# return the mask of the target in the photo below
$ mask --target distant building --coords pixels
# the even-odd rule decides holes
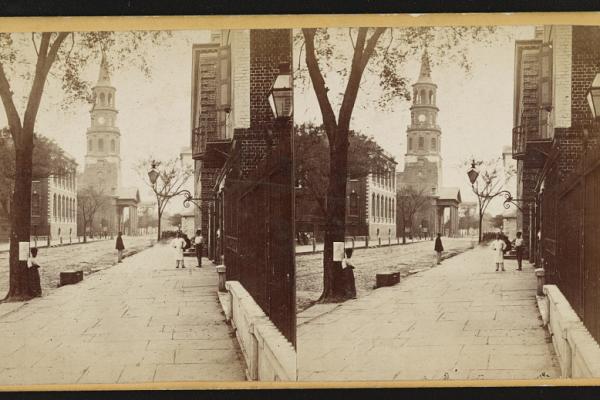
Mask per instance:
[[[376,156],[382,158],[387,170],[379,174],[373,172],[362,178],[356,179],[348,179],[346,187],[346,237],[359,236],[368,237],[370,241],[375,241],[379,238],[384,242],[391,238],[396,239],[395,177],[396,161],[390,155],[382,151]],[[311,234],[319,241],[323,239],[326,218],[324,212],[315,199],[311,189],[299,186],[296,190],[296,232],[303,234]]]
[[[504,146],[503,148],[502,157],[503,169],[505,176],[504,190],[508,190],[512,194],[517,194],[517,163],[512,156],[512,146]],[[511,240],[515,238],[518,230],[517,225],[517,213],[514,207],[507,209],[502,212],[503,222],[502,230],[504,234],[508,236]]]
[[[408,127],[406,133],[407,138],[404,171],[396,173],[397,187],[398,192],[403,188],[411,188],[425,196],[429,197],[427,204],[415,217],[409,226],[403,226],[403,220],[398,214],[398,233],[405,232],[413,235],[422,234],[426,236],[444,232],[445,218],[449,221],[446,234],[450,236],[458,236],[458,207],[461,202],[460,192],[458,188],[442,188],[441,128],[437,123],[437,116],[439,109],[436,104],[437,92],[437,86],[432,80],[429,56],[425,50],[422,57],[419,78],[413,85],[413,103],[410,109],[411,113],[411,123]],[[398,198],[398,213],[401,213],[400,204],[401,198]],[[449,208],[449,213],[445,217],[445,208]]]
[[[121,170],[120,143],[121,133],[117,126],[116,89],[111,83],[106,59],[103,55],[101,63],[98,80],[93,89],[94,103],[90,112],[91,124],[86,133],[87,141],[87,149],[83,174],[79,178],[79,190],[92,187],[109,198],[109,203],[95,216],[90,228],[91,232],[114,234],[120,231],[127,235],[134,235],[138,234],[137,225],[137,206],[139,202],[139,194],[136,188],[130,187],[121,187]],[[83,225],[80,220],[79,227],[79,234],[83,234]]]
[[[37,237],[41,240],[46,240],[50,235],[50,240],[68,242],[77,238],[77,193],[76,170],[77,165],[74,159],[70,158],[68,173],[60,176],[56,175],[45,178],[32,180],[31,191],[31,227],[30,232],[32,239]],[[4,216],[0,221],[0,240],[8,240],[10,233],[10,220]]]

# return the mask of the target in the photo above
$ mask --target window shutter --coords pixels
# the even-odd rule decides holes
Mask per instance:
[[[548,43],[542,46],[541,52],[540,73],[540,106],[546,109],[550,109],[552,105],[552,49]]]
[[[218,127],[218,133],[219,137],[224,138],[226,137],[226,125],[227,115],[231,110],[231,59],[230,46],[224,46],[219,48],[218,52],[217,75],[217,111],[218,115],[217,119]]]

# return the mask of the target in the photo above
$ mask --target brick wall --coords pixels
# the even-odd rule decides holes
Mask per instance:
[[[273,135],[273,144],[277,143],[278,130],[274,125],[273,114],[268,99],[268,93],[279,72],[279,64],[285,62],[292,64],[292,49],[291,30],[250,30],[250,127],[246,129],[235,129],[234,138],[241,141],[241,152],[242,172],[245,177],[255,169],[258,164],[265,156],[268,146],[266,138],[270,130]],[[285,134],[291,134],[287,130]]]
[[[571,123],[569,128],[555,130],[555,139],[560,155],[558,161],[558,172],[561,180],[574,171],[581,158],[584,147],[583,140],[584,128],[588,128],[592,144],[596,141],[598,133],[590,127],[592,117],[586,97],[587,91],[596,74],[600,71],[600,28],[595,27],[573,26],[572,32],[571,77]]]

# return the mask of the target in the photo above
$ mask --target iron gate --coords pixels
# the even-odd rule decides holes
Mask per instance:
[[[228,280],[237,280],[241,283],[284,336],[295,346],[296,338],[295,272],[294,257],[293,172],[291,145],[288,138],[281,140],[277,146],[269,152],[257,169],[249,176],[242,179],[239,169],[229,174],[223,196],[224,218],[224,241],[223,250]],[[238,180],[229,178],[238,175]]]
[[[556,206],[557,254],[555,267],[556,273],[554,281],[559,287],[594,338],[600,342],[600,179],[600,147],[594,146],[585,153],[581,163],[573,175],[568,177],[563,185],[559,187]]]

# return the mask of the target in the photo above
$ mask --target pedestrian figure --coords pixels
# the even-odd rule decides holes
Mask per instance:
[[[40,267],[38,263],[37,258],[38,248],[34,247],[30,249],[30,256],[27,261],[27,265],[28,269],[27,273],[29,284],[29,289],[31,297],[40,297],[42,294],[40,279],[39,270]]]
[[[180,232],[177,232],[176,238],[175,238],[171,241],[171,245],[174,249],[175,254],[176,268],[179,268],[180,264],[182,268],[185,268],[184,261],[184,252],[185,242]]]
[[[518,268],[517,270],[521,271],[522,269],[522,264],[524,249],[522,236],[522,232],[517,232],[515,242],[515,247],[517,260],[518,264]]]
[[[441,238],[441,233],[438,233],[435,242],[434,249],[437,255],[437,264],[440,265],[441,263],[442,252],[444,251]]]
[[[201,233],[201,230],[197,230],[195,236],[194,241],[196,256],[198,263],[197,267],[200,268],[202,263],[203,243],[203,237]]]
[[[353,252],[353,248],[346,248],[345,251],[345,256],[342,262],[342,276],[344,296],[347,299],[356,299],[356,291],[355,280],[353,271],[354,267],[350,260],[352,256]]]
[[[496,239],[492,243],[492,250],[494,251],[494,255],[496,267],[497,272],[500,267],[502,271],[505,271],[504,266],[504,251],[506,247],[505,243],[502,239],[500,234],[496,234]]]
[[[118,232],[118,234],[116,240],[116,245],[115,247],[117,251],[118,257],[118,263],[121,263],[122,261],[123,255],[123,251],[125,248],[122,237],[122,232]]]

